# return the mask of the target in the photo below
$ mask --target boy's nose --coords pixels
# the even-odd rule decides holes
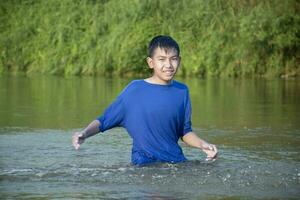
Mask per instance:
[[[165,67],[170,68],[172,68],[172,65],[170,61],[168,59],[165,64]]]

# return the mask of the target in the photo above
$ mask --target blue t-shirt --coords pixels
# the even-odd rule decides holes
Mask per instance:
[[[181,148],[178,143],[179,138],[192,131],[191,124],[191,106],[188,87],[180,82],[174,80],[168,85],[162,85],[149,83],[144,80],[134,80],[127,86],[110,106],[104,111],[103,115],[97,118],[101,124],[99,128],[101,132],[103,132],[114,127],[124,127],[132,138],[133,140],[132,154],[131,158],[133,164],[137,165],[159,161],[162,162],[181,162],[187,160],[184,156]]]

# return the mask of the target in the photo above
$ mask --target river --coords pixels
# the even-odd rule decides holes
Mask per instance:
[[[300,195],[300,79],[199,79],[177,79],[186,83],[190,89],[193,113],[192,118],[194,131],[202,138],[217,145],[220,153],[218,159],[213,162],[205,162],[205,155],[196,149],[189,148],[180,142],[184,152],[189,161],[179,164],[160,163],[136,168],[130,164],[131,139],[123,128],[115,128],[87,140],[79,151],[74,150],[71,144],[71,137],[74,132],[80,130],[101,113],[131,80],[118,78],[77,77],[35,76],[28,77],[24,76],[2,75],[0,79],[0,198],[6,199],[157,199],[298,199]]]

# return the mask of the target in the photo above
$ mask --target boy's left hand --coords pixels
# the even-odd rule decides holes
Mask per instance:
[[[214,161],[217,157],[218,152],[217,147],[213,144],[208,144],[208,143],[203,147],[202,151],[203,150],[207,155],[206,161]]]

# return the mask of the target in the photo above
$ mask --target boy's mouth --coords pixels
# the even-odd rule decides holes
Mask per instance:
[[[172,70],[167,70],[169,71],[164,71],[165,74],[169,75],[173,75],[174,73],[174,71]]]

